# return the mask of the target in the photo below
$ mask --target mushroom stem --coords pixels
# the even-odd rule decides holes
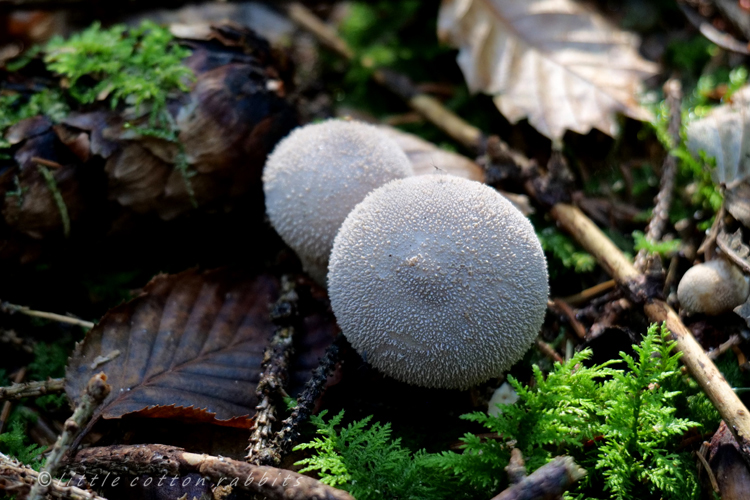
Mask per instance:
[[[677,342],[677,347],[683,354],[681,359],[690,373],[713,403],[735,436],[746,461],[750,461],[750,413],[703,349],[672,308],[664,300],[653,298],[645,300],[644,311],[652,322],[665,322]],[[604,233],[584,214],[575,206],[560,203],[553,206],[550,213],[598,262],[617,282],[622,287],[631,290],[645,279]]]

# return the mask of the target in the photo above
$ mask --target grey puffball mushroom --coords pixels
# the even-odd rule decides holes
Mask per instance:
[[[709,315],[717,315],[727,312],[744,303],[750,293],[750,282],[740,269],[723,257],[693,266],[685,273],[678,286],[677,295],[681,308],[688,313],[703,313]]]
[[[344,334],[355,349],[373,366],[389,376],[411,384],[429,387],[463,389],[499,375],[522,357],[537,336],[544,318],[548,295],[548,277],[545,257],[532,225],[512,204],[491,188],[478,182],[440,174],[394,180],[369,194],[346,218],[335,240],[329,268],[328,289],[333,311]]]
[[[324,287],[329,257],[337,231],[350,211],[372,190],[392,180],[413,175],[411,164],[402,149],[390,138],[375,126],[355,121],[333,119],[298,128],[278,144],[267,160],[263,175],[266,210],[272,225],[282,238],[298,255],[308,273]]]

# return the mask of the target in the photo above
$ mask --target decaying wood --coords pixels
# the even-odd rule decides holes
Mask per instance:
[[[54,445],[40,474],[46,474],[50,476],[56,476],[59,470],[64,456],[71,448],[71,444],[90,419],[97,408],[110,392],[111,388],[106,382],[106,375],[100,373],[91,378],[81,399],[72,416],[66,420],[63,431]],[[43,500],[49,490],[49,484],[45,484],[41,481],[37,481],[32,487],[27,500]]]
[[[550,188],[550,178],[527,179],[526,186],[528,193],[541,204],[551,206],[550,213],[564,229],[568,231],[626,291],[636,292],[636,302],[644,302],[644,311],[651,321],[665,322],[677,342],[677,347],[682,353],[682,361],[732,430],[739,443],[745,459],[750,461],[750,414],[711,360],[669,305],[661,299],[653,299],[651,293],[641,293],[646,280],[602,231],[582,212],[574,206],[561,202],[566,193],[546,192],[538,188]],[[457,116],[432,97],[429,106],[422,108],[413,105],[414,96],[407,97],[397,92],[400,96],[405,98],[412,108],[463,145],[476,151],[481,155],[486,154],[496,161],[501,158],[513,169],[523,172],[533,168],[534,163],[522,154],[514,150],[496,136],[488,137],[479,129]],[[292,16],[292,20],[320,38],[307,24]],[[337,39],[336,33],[329,33],[329,39]],[[300,5],[294,9],[306,9]]]
[[[35,381],[23,383],[16,383],[7,387],[0,387],[0,401],[7,400],[7,401],[16,400],[28,397],[36,397],[52,393],[58,393],[64,391],[64,379],[60,378],[56,379],[51,379],[44,381]]]
[[[261,376],[256,389],[258,400],[254,424],[249,441],[247,461],[255,465],[276,465],[280,463],[281,458],[273,439],[274,431],[273,426],[276,421],[277,406],[282,403],[282,396],[286,394],[284,388],[288,376],[289,364],[293,349],[293,339],[297,314],[297,304],[298,298],[294,278],[286,275],[282,277],[281,294],[271,313],[271,319],[277,327],[274,336],[265,351],[261,367]]]
[[[0,454],[0,488],[5,494],[19,498],[26,496],[30,492],[33,485],[38,484],[41,475],[43,483],[50,479],[47,493],[54,498],[69,500],[107,500],[92,492],[74,486],[70,486],[68,481],[53,479],[45,472],[40,473],[1,453]]]
[[[257,466],[232,459],[188,452],[181,448],[170,446],[153,444],[146,445],[95,447],[80,450],[68,464],[67,470],[88,476],[110,472],[118,474],[133,476],[143,475],[172,477],[193,473],[197,473],[207,478],[218,486],[226,485],[263,496],[271,500],[354,500],[348,493],[323,484],[312,478],[286,470],[265,466]]]
[[[496,496],[491,500],[554,500],[558,498],[573,484],[585,476],[587,472],[578,466],[571,457],[556,457],[555,459],[532,473]]]

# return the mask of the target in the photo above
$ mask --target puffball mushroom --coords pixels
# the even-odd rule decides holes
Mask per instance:
[[[444,388],[466,388],[500,374],[523,356],[539,332],[545,313],[548,294],[548,278],[545,257],[532,225],[512,204],[491,188],[478,182],[446,175],[436,174],[395,180],[369,194],[346,218],[335,240],[329,267],[328,290],[334,314],[344,334],[355,349],[378,370],[399,380],[415,385]]]
[[[703,313],[709,315],[717,315],[727,312],[744,303],[750,293],[750,283],[746,277],[739,268],[722,257],[704,263],[695,265],[685,273],[678,286],[677,295],[681,308],[690,313]]]
[[[337,231],[350,211],[372,190],[392,180],[413,175],[411,163],[398,145],[377,127],[360,122],[332,119],[327,121],[298,128],[278,144],[267,160],[263,175],[266,209],[272,225],[282,238],[299,256],[307,272],[318,282],[324,286],[329,257]]]

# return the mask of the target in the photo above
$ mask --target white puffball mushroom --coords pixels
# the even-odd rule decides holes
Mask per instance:
[[[724,258],[718,258],[707,262],[695,265],[686,272],[678,285],[677,294],[680,305],[683,310],[690,313],[703,313],[709,315],[717,315],[727,312],[744,303],[750,293],[750,282],[739,268]]]
[[[548,276],[544,254],[531,224],[512,204],[491,188],[481,183],[451,176],[436,174],[393,181],[369,194],[346,218],[335,240],[329,268],[328,287],[333,311],[344,335],[365,360],[387,375],[414,385],[445,388],[466,388],[500,374],[523,356],[538,334],[545,314],[548,294]]]
[[[502,414],[502,410],[497,405],[513,405],[518,401],[519,397],[511,385],[507,382],[505,382],[497,389],[494,392],[488,403],[488,414],[496,417]]]
[[[325,284],[329,256],[337,231],[348,214],[370,191],[392,180],[413,175],[411,164],[399,145],[375,126],[355,121],[333,119],[298,128],[279,143],[268,158],[263,174],[263,182],[267,213],[273,226],[282,238],[298,255],[308,273],[321,284]]]

